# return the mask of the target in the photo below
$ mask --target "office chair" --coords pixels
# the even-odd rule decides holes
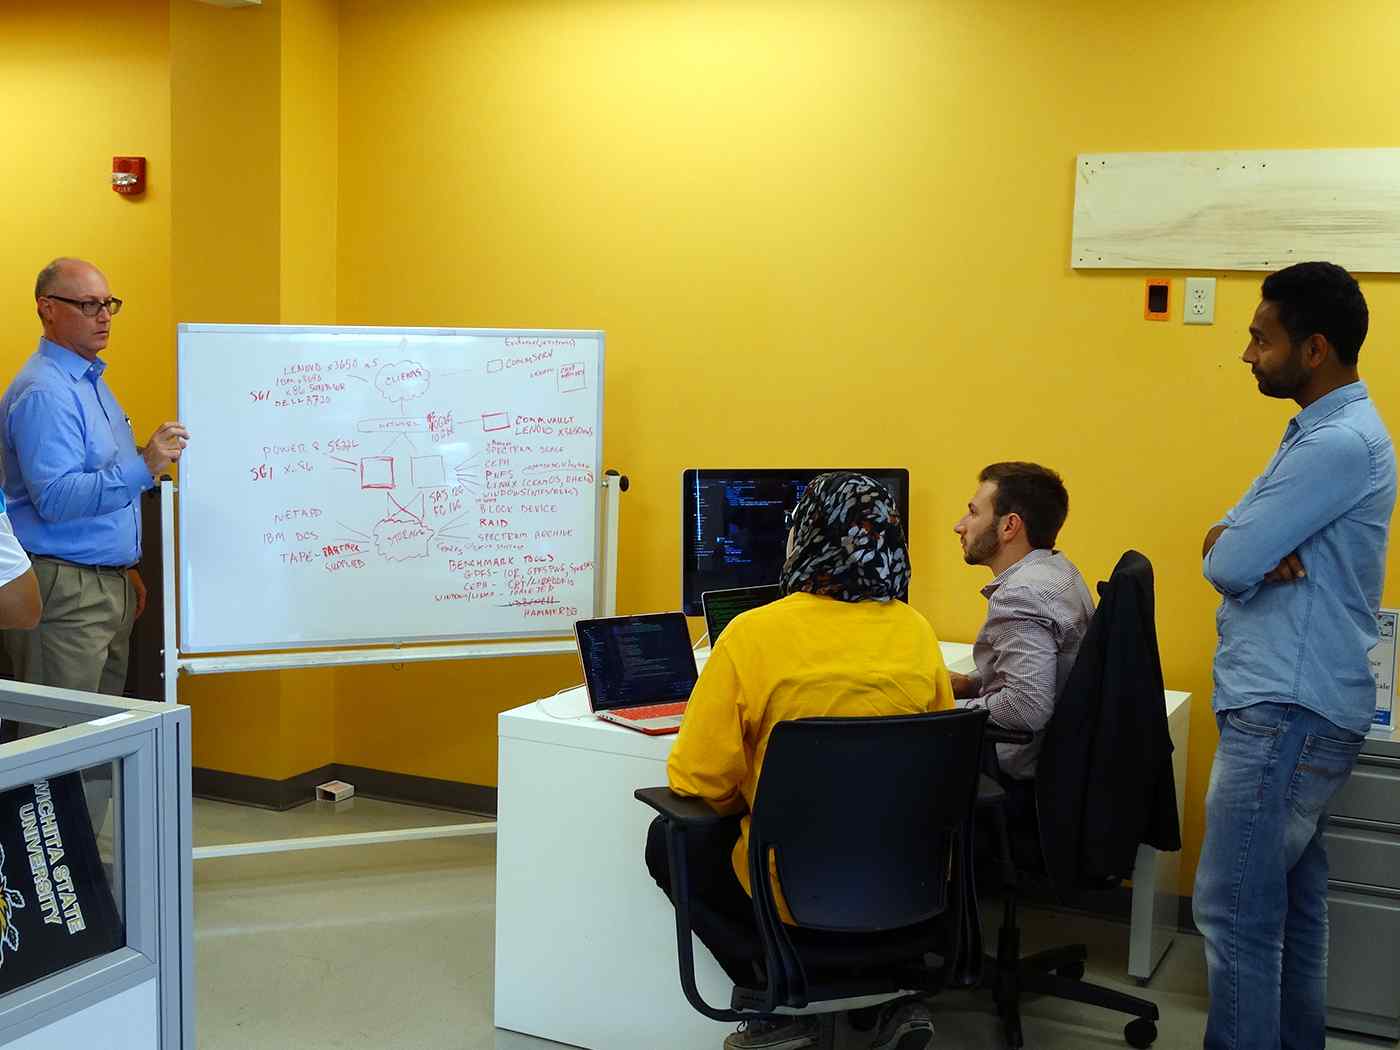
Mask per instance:
[[[1019,1003],[1024,993],[1049,995],[1134,1016],[1124,1029],[1124,1039],[1133,1048],[1149,1048],[1157,1037],[1158,1007],[1148,1000],[1082,981],[1088,949],[1081,944],[1063,946],[1021,957],[1017,909],[1020,881],[1028,874],[1048,876],[1059,900],[1070,903],[1078,891],[1110,888],[1130,873],[1139,840],[1179,850],[1161,671],[1152,614],[1151,566],[1143,556],[1130,550],[1121,558],[1108,582],[1099,584],[1100,602],[1042,741],[1035,791],[1036,827],[1032,839],[1030,852],[1039,854],[1031,871],[1016,868],[1007,816],[1007,791],[994,779],[984,775],[979,785],[977,817],[991,819],[1001,861],[1004,913],[995,956],[986,956],[980,986],[991,991],[1003,1023],[1007,1050],[1024,1046]],[[1124,763],[1154,768],[1140,779],[1157,778],[1139,801],[1111,795],[1120,785],[1111,780],[1090,790],[1088,770],[1111,766],[1121,771]],[[1144,750],[1122,754],[1099,738],[1110,704],[1121,705],[1112,716],[1122,723],[1115,731],[1142,742]],[[989,742],[1027,743],[1031,735],[989,726],[984,738]],[[1096,688],[1105,696],[1099,709],[1065,699]],[[1075,791],[1064,791],[1061,771],[1077,772]],[[1166,750],[1146,754],[1147,739],[1166,739]],[[1153,808],[1169,798],[1169,817]],[[1095,856],[1094,866],[1080,863],[1086,853]]]
[[[666,822],[681,984],[687,999],[699,1013],[719,1021],[735,1021],[794,1013],[821,1014],[820,1050],[834,1046],[836,1012],[873,1006],[911,993],[934,994],[968,958],[958,950],[971,865],[968,841],[977,790],[985,711],[952,711],[877,718],[815,718],[779,723],[770,736],[753,808],[748,856],[753,898],[753,925],[742,928],[690,896],[685,847],[686,831],[725,820],[701,800],[678,797],[663,787],[637,790],[634,796],[657,811]],[[705,1003],[696,986],[691,933],[708,945],[746,943],[755,980],[734,986],[728,1010]],[[781,922],[768,872],[771,855],[785,901],[798,926]]]
[[[1024,1044],[1020,1012],[1021,999],[1024,994],[1040,994],[1096,1006],[1135,1017],[1124,1027],[1124,1040],[1138,1050],[1152,1046],[1157,1037],[1158,1006],[1148,1000],[1084,981],[1087,946],[1080,944],[1060,946],[1025,956],[1020,956],[1020,931],[1017,920],[1017,904],[1022,874],[1014,864],[1005,814],[1006,792],[994,779],[983,775],[979,785],[977,813],[992,819],[1002,863],[1003,916],[995,955],[984,956],[980,987],[991,992],[1004,1028],[1005,1045],[1010,1050],[1021,1050]]]

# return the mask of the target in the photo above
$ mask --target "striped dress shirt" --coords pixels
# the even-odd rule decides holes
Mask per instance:
[[[958,702],[960,707],[986,707],[992,723],[1005,728],[1032,732],[1036,737],[1027,745],[997,744],[997,759],[1004,773],[1018,780],[1033,779],[1045,728],[1053,712],[1054,703],[1069,674],[1095,609],[1092,596],[1079,570],[1060,551],[1037,549],[1003,572],[981,590],[988,601],[988,616],[974,644],[976,697]]]

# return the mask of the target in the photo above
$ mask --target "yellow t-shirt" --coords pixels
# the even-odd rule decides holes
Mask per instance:
[[[920,713],[954,708],[951,684],[933,629],[922,615],[903,602],[850,602],[799,592],[739,616],[724,630],[696,684],[667,767],[670,788],[678,794],[704,798],[722,812],[736,812],[752,806],[769,735],[779,721],[810,717],[867,717]],[[745,814],[731,860],[744,890],[751,893],[747,854],[750,817]],[[793,921],[779,894],[779,912],[784,921]]]

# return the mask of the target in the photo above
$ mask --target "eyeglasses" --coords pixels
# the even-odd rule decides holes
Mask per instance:
[[[43,297],[67,303],[79,309],[85,317],[94,318],[105,308],[110,316],[114,316],[120,312],[123,304],[123,300],[113,297],[97,300],[82,300],[56,295],[44,295]]]

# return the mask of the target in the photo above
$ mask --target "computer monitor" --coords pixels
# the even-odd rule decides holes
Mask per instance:
[[[875,478],[889,490],[900,513],[907,536],[909,517],[909,474],[906,468],[856,468],[714,469],[694,468],[684,471],[682,482],[682,609],[689,616],[703,615],[701,597],[704,592],[777,583],[785,557],[787,529],[784,519],[813,478],[832,469],[849,469]]]
[[[702,592],[702,604],[710,646],[715,644],[724,630],[732,620],[742,613],[774,601],[781,597],[779,584]]]

